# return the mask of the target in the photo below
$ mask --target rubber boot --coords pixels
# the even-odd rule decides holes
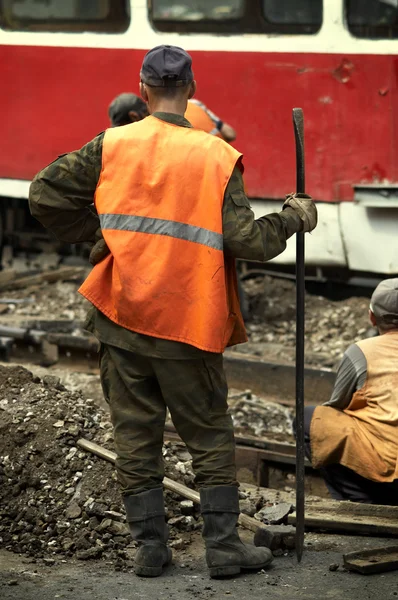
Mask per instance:
[[[163,491],[161,487],[138,494],[123,497],[127,519],[132,537],[139,545],[135,558],[135,574],[144,577],[155,577],[161,575],[163,568],[172,561],[172,551],[167,545],[169,534],[165,518]]]
[[[243,570],[259,570],[269,565],[273,558],[271,551],[267,548],[257,547],[242,542],[237,531],[237,525],[239,514],[239,495],[238,488],[234,486],[216,486],[200,489],[201,509],[204,522],[203,535],[206,548],[206,561],[212,578],[236,575]]]

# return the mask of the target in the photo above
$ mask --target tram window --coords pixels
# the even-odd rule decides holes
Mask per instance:
[[[235,19],[239,18],[243,15],[244,0],[162,0],[153,0],[153,9],[152,14],[154,20],[181,21],[215,21]]]
[[[263,9],[264,17],[271,23],[287,25],[301,25],[310,27],[314,26],[319,29],[322,23],[323,10],[322,9],[322,0],[263,0]]]
[[[351,33],[358,37],[375,38],[398,38],[398,0],[346,0],[346,19],[348,27]]]
[[[52,31],[78,32],[85,31],[121,32],[127,29],[130,21],[129,14],[129,3],[125,0],[0,0],[0,27],[11,30]]]
[[[294,33],[303,34],[314,33],[320,29],[323,15],[322,0],[150,0],[149,4],[151,19],[156,29],[163,31],[192,32],[236,33]]]

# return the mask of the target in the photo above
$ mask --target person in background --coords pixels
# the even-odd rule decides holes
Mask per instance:
[[[225,141],[229,143],[233,142],[236,138],[236,132],[232,126],[222,120],[206,107],[208,106],[196,99],[190,99],[187,105],[187,109],[185,113],[185,118],[191,123],[194,128],[199,129],[221,138]]]
[[[305,422],[306,452],[314,467],[320,470],[332,497],[336,500],[349,500],[362,503],[398,505],[398,278],[383,280],[372,294],[369,314],[372,325],[377,327],[380,335],[351,345],[346,351],[339,367],[333,392],[330,400],[322,406],[309,406],[305,408]]]
[[[108,111],[111,127],[121,126],[142,120],[149,115],[147,105],[140,97],[133,93],[122,93],[114,98],[109,106]]]
[[[286,240],[298,231],[312,231],[317,225],[317,209],[309,195],[288,195],[281,211],[255,219],[244,191],[242,176],[242,154],[221,139],[194,128],[184,117],[188,101],[196,92],[191,56],[179,47],[161,45],[146,53],[140,73],[140,91],[151,116],[126,126],[110,128],[77,151],[62,156],[38,173],[30,186],[29,204],[32,215],[64,242],[95,242],[89,258],[94,266],[79,291],[93,304],[85,327],[101,341],[100,362],[101,383],[113,422],[117,472],[131,534],[139,546],[135,559],[136,575],[157,577],[171,560],[164,506],[162,445],[167,407],[178,432],[193,457],[193,467],[200,496],[206,557],[211,577],[235,575],[246,569],[259,570],[272,561],[271,550],[243,543],[238,535],[239,501],[233,425],[228,409],[228,390],[222,356],[225,347],[247,341],[237,293],[235,257],[266,262],[286,249]],[[89,209],[94,200],[96,213]]]

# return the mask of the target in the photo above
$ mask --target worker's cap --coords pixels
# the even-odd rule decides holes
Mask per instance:
[[[194,78],[192,67],[192,58],[186,51],[179,47],[167,45],[161,45],[152,49],[145,55],[141,70],[141,81],[149,86],[158,87],[174,87],[185,86],[192,82]]]
[[[132,93],[122,93],[113,99],[108,109],[108,113],[113,125],[117,126],[130,122],[129,113],[130,111],[134,111],[140,114],[147,114],[147,110],[146,103],[138,96]]]
[[[398,325],[398,278],[394,278],[390,279],[387,279],[381,282],[376,288],[371,298],[370,308],[377,320],[389,324]]]

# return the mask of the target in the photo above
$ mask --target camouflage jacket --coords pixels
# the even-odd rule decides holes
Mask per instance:
[[[102,167],[102,146],[104,133],[102,133],[80,149],[60,156],[35,176],[30,188],[29,204],[32,215],[36,218],[60,240],[71,243],[94,242],[98,240],[96,233],[99,228],[99,219],[93,207],[94,198]],[[223,226],[224,252],[236,258],[254,261],[266,261],[280,254],[286,248],[286,240],[302,228],[301,220],[291,208],[256,219],[244,190],[243,178],[239,168],[235,167],[225,192],[223,207]],[[125,349],[160,358],[190,358],[204,353],[197,349],[182,343],[150,338],[127,330],[113,323],[96,309],[90,312],[87,324],[88,330],[95,334],[101,342],[111,344]],[[179,126],[191,127],[190,123],[182,116],[166,113],[153,113],[156,117]]]

